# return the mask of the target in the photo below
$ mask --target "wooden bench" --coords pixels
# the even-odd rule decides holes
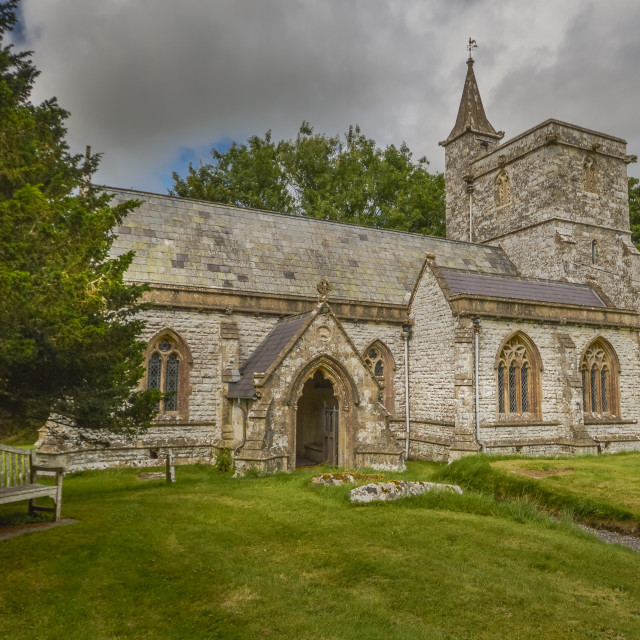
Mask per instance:
[[[61,514],[62,482],[64,469],[59,467],[53,468],[35,465],[35,450],[28,450],[0,445],[0,504],[29,500],[29,512],[42,511],[54,513],[55,521],[60,521]],[[55,475],[56,479],[56,485],[45,485],[37,482],[38,474]],[[36,506],[36,498],[50,497],[54,500],[55,508]]]

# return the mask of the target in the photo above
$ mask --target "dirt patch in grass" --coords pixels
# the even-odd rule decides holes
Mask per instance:
[[[562,468],[556,469],[541,470],[529,469],[512,469],[511,472],[520,475],[522,475],[534,478],[542,478],[550,476],[563,475],[568,475],[574,473],[574,469]]]
[[[0,541],[16,537],[28,533],[47,530],[52,528],[69,525],[78,522],[78,520],[70,518],[65,518],[58,522],[40,522],[25,524],[3,526],[0,530]]]
[[[166,475],[165,472],[142,472],[137,477],[141,480],[146,481],[150,480],[165,479]]]

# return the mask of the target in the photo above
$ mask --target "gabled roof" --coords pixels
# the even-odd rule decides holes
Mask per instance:
[[[315,298],[317,281],[325,277],[332,285],[331,299],[338,302],[347,301],[395,305],[406,305],[419,276],[426,253],[436,253],[439,265],[494,274],[517,275],[517,271],[502,249],[426,236],[229,206],[206,202],[121,189],[107,188],[117,202],[136,198],[144,203],[130,214],[117,230],[113,250],[117,255],[132,250],[137,253],[126,275],[128,280],[168,286],[201,288],[236,292]]]
[[[459,109],[454,127],[443,145],[447,144],[466,131],[470,130],[474,132],[488,135],[497,138],[501,138],[503,134],[497,132],[489,122],[485,112],[480,94],[473,69],[473,59],[469,58],[467,62],[468,68]]]
[[[241,380],[229,384],[227,398],[253,398],[255,391],[253,380],[254,373],[265,373],[302,327],[311,319],[311,312],[284,319],[277,324],[240,368]]]
[[[440,271],[453,295],[468,294],[476,296],[502,298],[519,300],[594,307],[605,307],[607,306],[590,286],[583,284],[503,276],[492,276],[441,267]]]

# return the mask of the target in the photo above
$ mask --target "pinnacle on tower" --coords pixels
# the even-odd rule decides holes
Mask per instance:
[[[483,134],[500,139],[505,135],[501,132],[497,132],[489,122],[485,113],[473,69],[474,62],[470,55],[467,61],[468,68],[459,109],[455,125],[445,142],[441,143],[444,146],[451,142],[462,134],[468,131]]]

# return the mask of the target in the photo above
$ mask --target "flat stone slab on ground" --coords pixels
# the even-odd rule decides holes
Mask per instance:
[[[354,484],[359,482],[379,479],[384,476],[377,474],[345,473],[324,473],[313,477],[311,481],[312,484],[317,485],[334,486],[348,484]]]
[[[420,495],[428,491],[445,491],[455,493],[462,494],[461,488],[456,485],[441,484],[428,482],[414,481],[391,481],[387,482],[372,483],[355,488],[347,493],[351,502],[360,503],[367,503],[377,501],[390,501],[413,495]]]

